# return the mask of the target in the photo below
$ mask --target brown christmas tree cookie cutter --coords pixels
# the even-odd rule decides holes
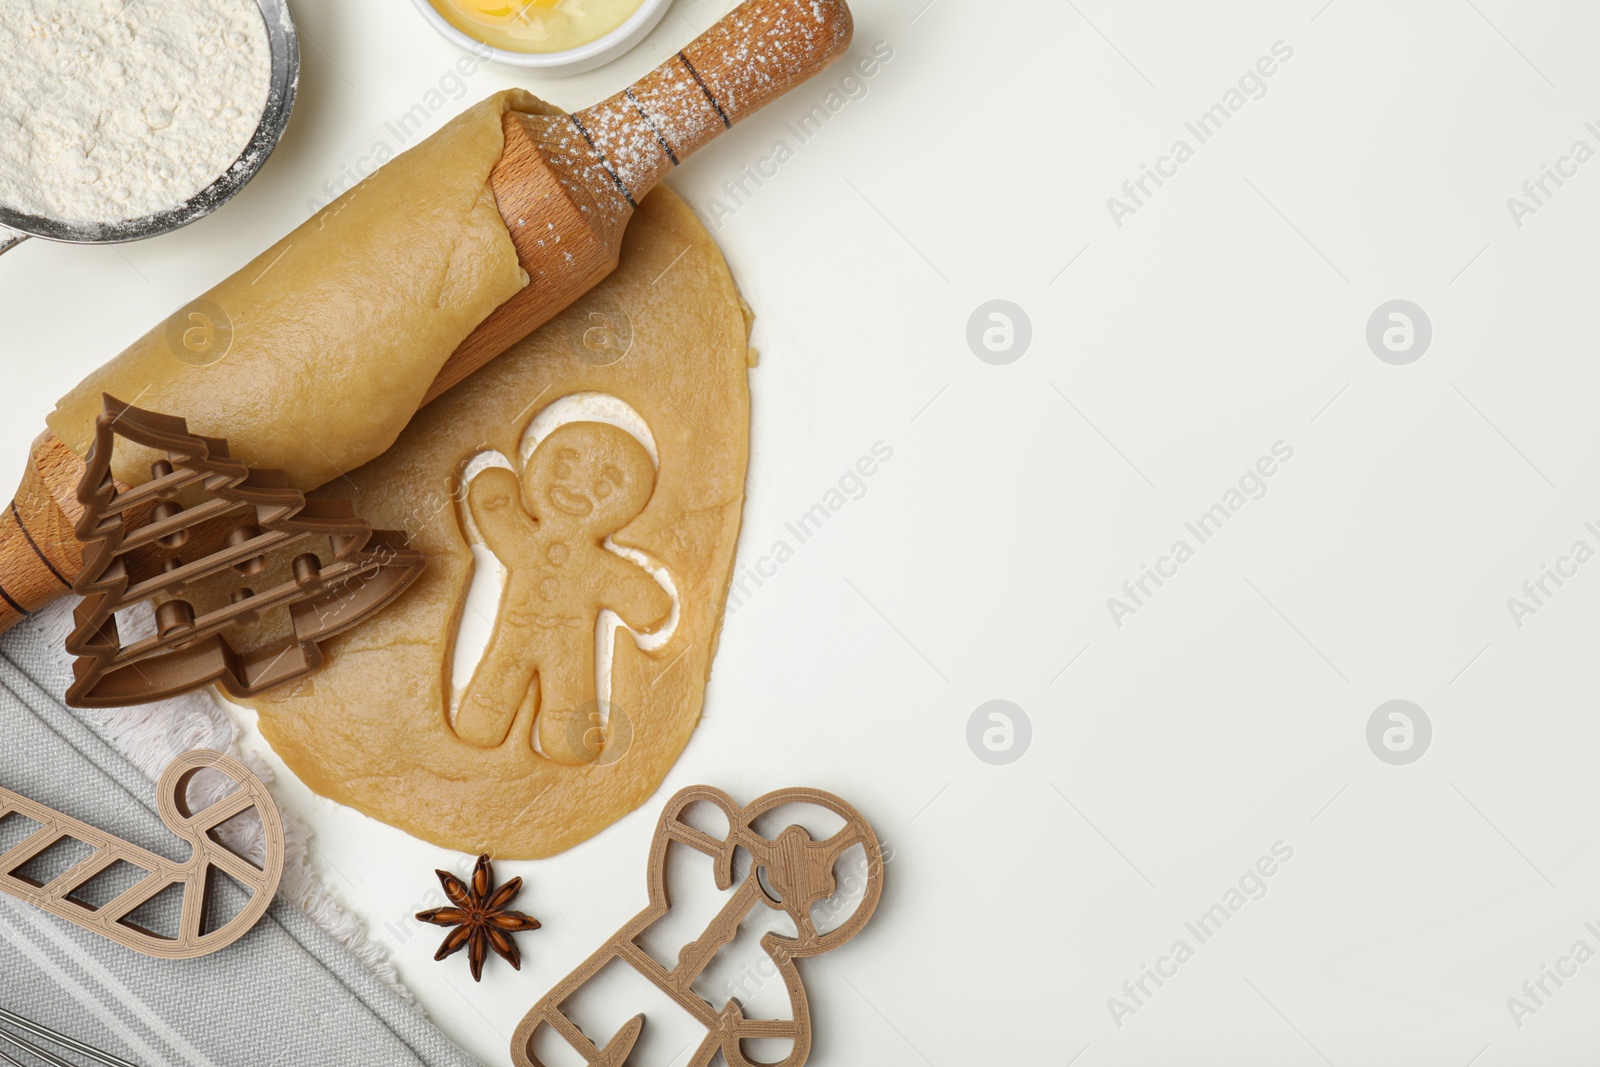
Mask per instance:
[[[870,919],[881,897],[884,867],[881,848],[873,830],[853,807],[834,795],[816,789],[794,788],[770,793],[741,809],[725,792],[708,786],[693,786],[673,795],[661,817],[652,845],[648,878],[650,904],[540,1001],[522,1020],[513,1037],[511,1051],[516,1067],[545,1067],[533,1048],[546,1026],[594,1067],[622,1067],[648,1024],[645,1014],[636,1015],[599,1046],[562,1010],[578,991],[610,965],[619,961],[634,969],[706,1028],[706,1037],[687,1061],[688,1067],[706,1067],[720,1052],[729,1067],[801,1067],[810,1055],[812,1027],[806,991],[795,960],[828,952],[854,937]],[[693,989],[693,983],[738,933],[741,925],[759,906],[786,913],[795,928],[793,937],[767,931],[759,942],[787,988],[791,1012],[785,1020],[748,1019],[737,997],[716,1008]],[[667,851],[672,842],[713,857],[716,888],[733,892],[700,936],[684,944],[673,967],[664,966],[638,941],[673,908],[667,884]],[[865,851],[866,875],[862,899],[845,919],[821,933],[812,910],[839,892],[835,869],[846,852],[858,844]],[[814,805],[842,818],[845,826],[832,836],[818,842],[803,826],[789,825],[770,840],[753,827],[768,812],[790,805]],[[748,1058],[742,1042],[772,1038],[791,1042],[790,1054],[773,1065]],[[700,802],[720,810],[729,828],[725,839],[709,833],[690,822],[689,809]],[[748,871],[735,887],[735,860],[740,849],[748,853]]]
[[[252,469],[229,454],[226,440],[189,433],[185,419],[139,409],[106,395],[77,495],[84,511],[75,528],[83,550],[83,568],[72,587],[83,599],[65,649],[77,657],[66,703],[78,707],[115,707],[161,699],[215,683],[237,698],[253,695],[310,673],[322,665],[321,641],[354,627],[388,605],[416,580],[426,563],[401,532],[373,529],[344,499],[306,499],[278,470]],[[149,482],[130,488],[117,484],[110,471],[118,438],[156,454]],[[226,631],[257,625],[266,611],[287,607],[290,633],[259,648],[239,652]],[[143,602],[154,603],[156,634],[123,644],[116,614]],[[197,583],[228,587],[229,602],[198,613],[182,594]],[[287,579],[267,589],[252,590],[249,580],[290,550],[296,550]],[[316,541],[325,542],[325,557],[311,550]]]
[[[275,895],[284,867],[284,839],[281,818],[263,783],[236,759],[214,750],[197,750],[179,757],[165,769],[157,785],[158,810],[163,823],[192,847],[190,857],[176,863],[4,788],[0,788],[0,824],[16,814],[41,825],[0,857],[0,891],[145,955],[168,959],[189,959],[213,953],[237,941],[261,918]],[[258,814],[266,847],[260,866],[220,842],[218,828],[251,810]],[[137,925],[129,916],[175,885],[182,889],[182,902],[175,935],[166,936]],[[21,872],[30,862],[63,841],[77,842],[93,851],[43,884]],[[191,811],[186,795],[190,780],[204,770],[220,772],[240,787],[199,812]],[[209,930],[207,921],[216,904],[218,873],[228,876],[251,894],[248,903],[226,923]],[[148,873],[97,907],[87,900],[90,884],[120,862]]]

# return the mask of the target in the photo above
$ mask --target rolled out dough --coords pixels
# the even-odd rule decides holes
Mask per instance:
[[[423,578],[385,613],[326,644],[327,666],[317,674],[253,701],[264,736],[311,789],[440,846],[508,858],[543,858],[583,841],[648,799],[685,746],[696,723],[720,627],[741,517],[748,450],[748,319],[726,264],[710,235],[676,194],[661,188],[645,199],[627,232],[618,270],[579,302],[417,415],[386,453],[321,491],[351,499],[358,513],[380,527],[403,529],[429,559]],[[474,507],[536,513],[571,495],[538,483],[541,462],[598,501],[606,493],[597,473],[649,496],[641,511],[612,509],[627,520],[609,543],[641,553],[670,576],[678,607],[668,640],[646,652],[628,629],[616,629],[610,671],[611,715],[589,738],[600,755],[583,763],[579,745],[553,759],[535,750],[537,700],[493,677],[479,691],[502,691],[510,732],[463,730],[474,742],[457,735],[450,720],[452,653],[474,565],[467,532]],[[521,446],[529,423],[563,397],[595,393],[617,398],[644,418],[657,460],[653,488],[626,472],[643,460],[603,462],[578,455],[535,457],[530,501]],[[546,601],[560,600],[558,583],[573,580],[603,601],[628,585],[637,607],[616,610],[654,628],[662,607],[623,562],[541,544],[538,556],[567,568],[505,583],[502,602],[521,627],[594,626],[594,618],[564,617]],[[498,452],[516,469],[464,478],[472,457]],[[552,446],[584,437],[556,433]],[[533,520],[518,515],[505,529]],[[561,535],[552,523],[539,536]]]
[[[283,468],[296,489],[313,489],[373,458],[390,445],[410,420],[447,357],[490,312],[528,283],[487,180],[503,149],[501,118],[507,109],[545,113],[549,107],[515,89],[498,94],[466,110],[428,139],[390,161],[216,287],[176,311],[61,400],[47,422],[56,436],[82,454],[88,449],[104,392],[149,410],[185,417],[192,432],[228,439],[232,452],[254,467]],[[150,456],[129,448],[112,467],[126,485],[146,481]]]

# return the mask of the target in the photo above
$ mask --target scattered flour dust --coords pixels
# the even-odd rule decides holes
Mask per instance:
[[[20,212],[70,222],[101,223],[140,218],[179,206],[228,170],[247,146],[264,112],[270,89],[271,57],[265,23],[255,0],[0,0],[0,204]]]

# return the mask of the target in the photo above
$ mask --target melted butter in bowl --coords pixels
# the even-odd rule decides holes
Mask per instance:
[[[510,52],[544,54],[567,52],[595,42],[616,30],[638,11],[646,0],[429,0],[438,13],[456,29],[494,48]]]

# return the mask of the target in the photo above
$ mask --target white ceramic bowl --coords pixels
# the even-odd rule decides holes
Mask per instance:
[[[645,0],[635,12],[618,27],[594,41],[575,48],[549,53],[527,53],[495,48],[463,32],[449,22],[429,0],[413,0],[414,5],[428,23],[444,37],[463,48],[501,64],[541,70],[554,75],[574,75],[595,69],[617,58],[637,45],[662,20],[673,0]]]

